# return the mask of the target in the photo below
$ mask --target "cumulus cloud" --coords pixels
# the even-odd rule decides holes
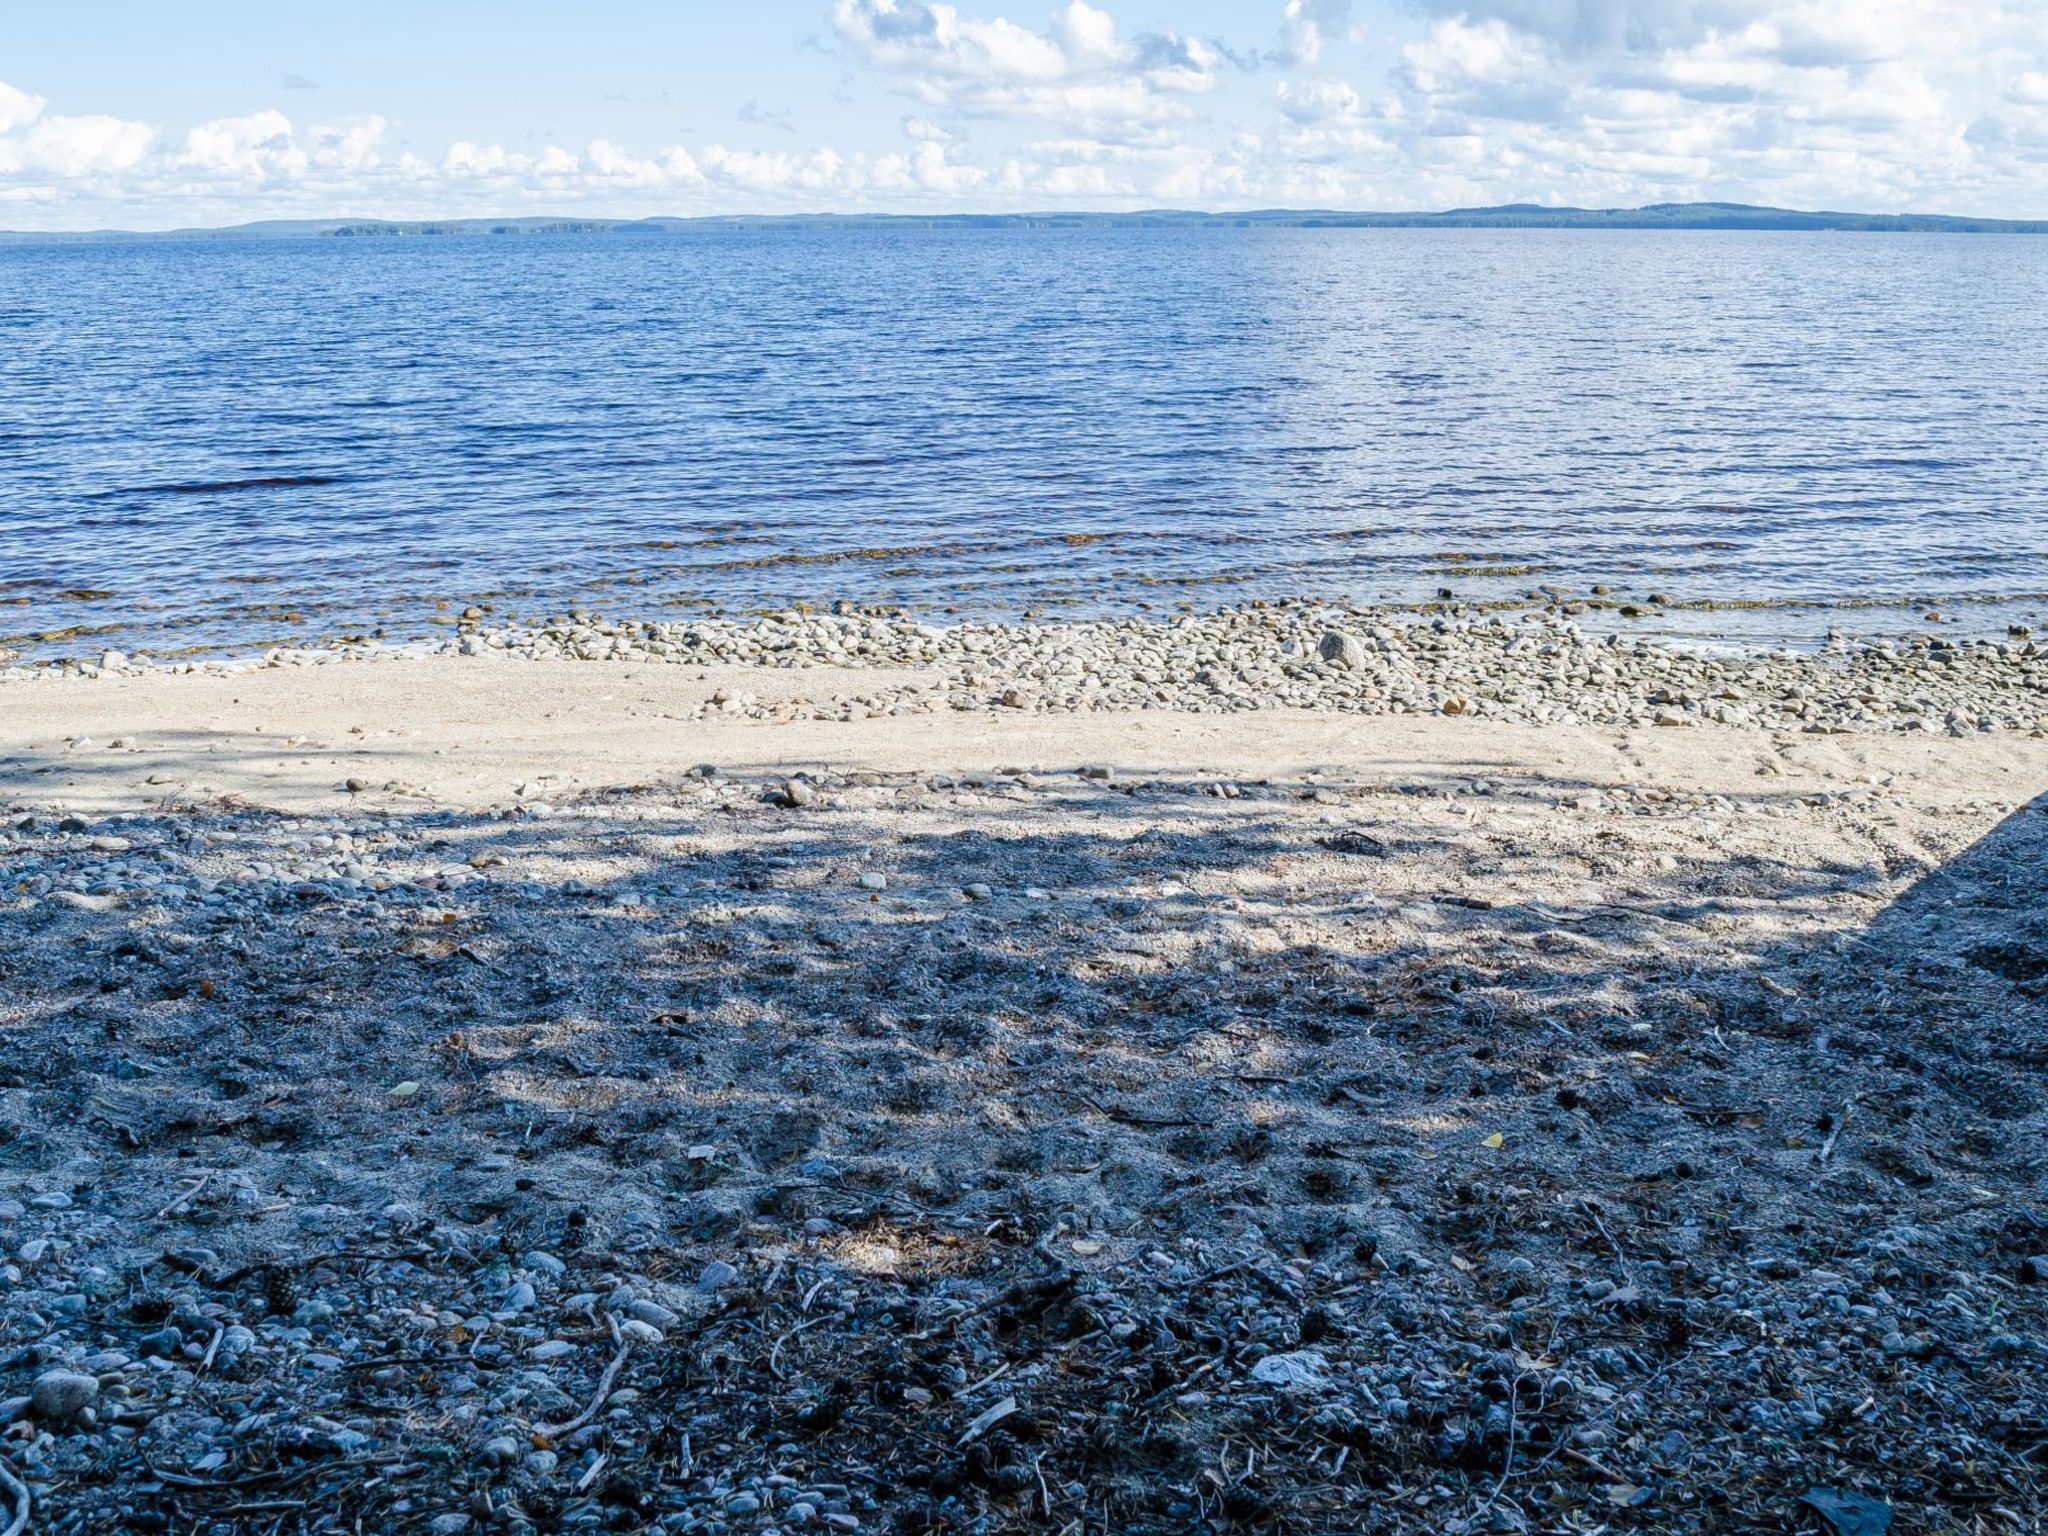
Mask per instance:
[[[1041,30],[1001,17],[964,15],[957,6],[914,0],[834,0],[833,17],[838,33],[874,66],[893,75],[908,92],[930,106],[972,116],[1052,119],[1102,129],[1159,124],[1187,115],[1184,99],[1215,88],[1225,58],[1218,47],[1198,38],[1161,30],[1122,38],[1110,13],[1080,0],[1068,0]]]
[[[1148,205],[1418,207],[1527,199],[1606,204],[1711,197],[1801,205],[1897,207],[2026,215],[2048,210],[2048,17],[2038,0],[1415,0],[1372,8],[1369,34],[1355,0],[1247,0],[1237,38],[1120,26],[1121,0],[810,0],[831,25],[843,104],[871,113],[865,130],[826,145],[803,139],[803,116],[761,106],[795,97],[788,79],[739,80],[737,142],[661,144],[616,131],[509,147],[480,137],[408,148],[382,116],[298,121],[273,104],[163,131],[118,117],[66,115],[23,84],[0,84],[0,200],[53,221],[90,222],[101,208],[146,209],[155,223],[299,213],[694,212]]]
[[[1363,114],[1363,104],[1358,92],[1343,80],[1319,78],[1298,82],[1281,81],[1276,89],[1282,112],[1294,123],[1305,126],[1324,126],[1334,123],[1356,121]]]
[[[0,134],[10,134],[28,125],[40,116],[46,104],[43,98],[32,95],[0,81]]]
[[[1737,29],[1774,9],[1771,0],[1420,0],[1425,12],[1479,23],[1500,22],[1526,34],[1582,51],[1651,52],[1692,43],[1714,33]],[[1833,8],[1846,11],[1850,6],[1837,4]]]
[[[109,175],[129,170],[145,158],[154,139],[154,132],[145,125],[100,115],[45,117],[33,123],[19,136],[0,139],[0,174],[41,174],[62,180]]]
[[[1412,129],[1403,142],[1419,182],[1457,193],[1561,196],[1584,201],[1727,197],[1805,205],[1920,206],[2027,216],[2048,205],[2048,180],[2025,150],[2025,111],[2010,102],[2016,83],[2048,53],[2048,28],[2030,0],[1713,0],[1423,0],[1438,15],[1404,50],[1396,79],[1399,105]]]
[[[291,122],[283,113],[273,110],[238,118],[223,118],[195,127],[187,133],[178,163],[193,170],[230,178],[253,179],[290,176],[304,171],[311,161],[294,141]]]
[[[57,183],[111,175],[129,170],[145,158],[156,136],[148,126],[102,115],[45,116],[46,100],[0,81],[0,178],[46,178]],[[50,189],[33,185],[0,188],[15,194],[15,201]]]
[[[1283,44],[1279,57],[1279,62],[1313,68],[1321,62],[1325,47],[1333,37],[1342,36],[1349,27],[1352,9],[1351,0],[1286,0],[1282,15]]]

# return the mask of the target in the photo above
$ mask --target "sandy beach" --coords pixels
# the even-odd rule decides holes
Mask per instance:
[[[2038,1515],[2048,1223],[2040,1217],[2048,747],[2029,729],[1739,726],[1645,703],[1635,724],[1282,707],[1053,710],[949,701],[957,670],[445,655],[389,661],[55,677],[0,689],[1,1394],[56,1530],[216,1528],[308,1500],[379,1529],[950,1530],[1486,1530],[1542,1510],[1641,1530],[1783,1529],[1811,1494],[1878,1488],[1916,1529],[2027,1528]]]

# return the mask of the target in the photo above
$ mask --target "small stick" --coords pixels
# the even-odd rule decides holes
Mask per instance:
[[[1819,1153],[1819,1162],[1825,1164],[1832,1155],[1838,1140],[1848,1120],[1855,1100],[1853,1095],[1842,1107]]]
[[[595,1394],[589,1406],[575,1418],[560,1425],[536,1425],[536,1432],[550,1439],[562,1439],[581,1428],[593,1419],[610,1394],[617,1376],[630,1354],[632,1340],[620,1337],[618,1352],[602,1374]]]
[[[152,1480],[162,1482],[174,1487],[205,1491],[222,1491],[274,1483],[293,1484],[313,1476],[341,1469],[392,1466],[402,1459],[388,1455],[314,1464],[295,1470],[273,1470],[227,1480],[207,1479],[157,1468],[145,1458],[143,1464]]]
[[[345,1249],[321,1252],[291,1260],[261,1260],[219,1276],[206,1271],[197,1271],[196,1276],[202,1284],[214,1289],[227,1289],[255,1276],[273,1271],[294,1271],[313,1268],[330,1261],[353,1260],[375,1262],[424,1262],[438,1257],[433,1249],[381,1250]]]
[[[180,1211],[206,1189],[214,1176],[214,1172],[210,1170],[203,1173],[195,1183],[167,1206],[157,1212],[154,1219],[162,1220]]]
[[[216,1323],[212,1337],[203,1357],[198,1365],[196,1374],[203,1374],[211,1368],[224,1337],[225,1326]]]
[[[779,1353],[784,1344],[802,1332],[830,1320],[823,1316],[797,1325],[780,1336],[772,1347],[768,1362],[771,1370],[778,1380],[787,1379],[779,1364]]]
[[[1077,1276],[1063,1268],[1053,1274],[1028,1282],[1020,1281],[1012,1284],[999,1294],[950,1317],[920,1332],[903,1336],[906,1342],[926,1342],[937,1337],[950,1335],[964,1324],[1007,1305],[1023,1306],[1042,1301],[1049,1306],[1061,1293],[1074,1287]]]
[[[10,1523],[0,1532],[0,1536],[21,1536],[27,1528],[31,1510],[31,1500],[28,1488],[15,1476],[7,1459],[0,1456],[0,1489],[4,1489],[17,1503],[18,1507]]]
[[[1199,1362],[1181,1381],[1171,1384],[1144,1400],[1141,1406],[1150,1407],[1168,1397],[1184,1391],[1216,1368],[1220,1362],[1214,1359]]]
[[[1613,1249],[1626,1284],[1634,1285],[1633,1275],[1627,1257],[1619,1244],[1608,1230],[1596,1205],[1591,1201],[1585,1201],[1582,1206],[1592,1218],[1602,1235]]]
[[[1477,1513],[1484,1514],[1492,1508],[1513,1476],[1520,1385],[1528,1377],[1526,1373],[1516,1377],[1510,1391],[1508,1428],[1502,1473]]]
[[[1629,1480],[1597,1460],[1576,1450],[1566,1447],[1561,1453],[1567,1458],[1586,1467],[1601,1476],[1616,1484],[1624,1484]]]

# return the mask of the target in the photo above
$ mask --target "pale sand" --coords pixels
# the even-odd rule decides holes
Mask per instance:
[[[1722,794],[1754,790],[1764,769],[1778,792],[1817,793],[1901,775],[1940,801],[2023,801],[2048,790],[2048,747],[2027,736],[1810,735],[1710,727],[1669,729],[1530,726],[1434,717],[1354,717],[1289,710],[1210,716],[1165,711],[1059,717],[937,713],[850,722],[698,723],[674,718],[724,688],[773,700],[859,695],[907,680],[904,670],[693,668],[428,657],[391,662],[263,669],[228,678],[200,675],[62,680],[0,691],[0,795],[46,805],[108,811],[155,803],[169,796],[231,795],[277,809],[339,811],[351,777],[371,785],[361,804],[388,803],[387,784],[405,785],[404,802],[471,808],[508,802],[522,783],[541,796],[663,781],[704,762],[738,774],[820,769],[974,773],[1009,767],[1113,766],[1120,773],[1289,778],[1325,771],[1363,784],[1433,777],[1520,775]]]

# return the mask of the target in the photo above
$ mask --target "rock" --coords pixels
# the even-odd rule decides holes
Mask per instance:
[[[1322,660],[1331,665],[1354,671],[1365,669],[1367,661],[1367,652],[1362,642],[1352,635],[1332,629],[1323,635],[1318,646],[1318,653]]]
[[[628,1317],[659,1330],[667,1331],[677,1327],[682,1319],[675,1312],[645,1299],[632,1299],[616,1309]]]
[[[1315,1388],[1326,1384],[1329,1365],[1328,1358],[1319,1351],[1304,1350],[1298,1352],[1270,1355],[1255,1364],[1250,1373],[1250,1380],[1263,1384],[1279,1386],[1290,1390]]]
[[[859,884],[863,889],[879,892],[888,889],[887,877],[877,872],[870,871],[862,874],[859,878]]]
[[[528,1268],[536,1271],[552,1279],[560,1279],[566,1273],[566,1263],[554,1255],[540,1250],[531,1250],[522,1255],[521,1262]]]
[[[992,887],[984,883],[970,883],[963,888],[963,894],[971,901],[987,901],[992,899],[994,893]]]
[[[479,1459],[488,1467],[506,1467],[519,1458],[521,1451],[520,1442],[508,1436],[499,1436],[486,1441],[479,1450]]]
[[[1892,1512],[1890,1506],[1877,1499],[1855,1492],[1815,1486],[1803,1494],[1800,1501],[1822,1518],[1837,1536],[1885,1536],[1890,1528]]]
[[[732,1264],[722,1260],[714,1260],[706,1265],[697,1280],[697,1289],[702,1292],[713,1293],[737,1283],[740,1274]]]
[[[94,1377],[66,1371],[50,1371],[36,1379],[31,1394],[31,1406],[37,1417],[50,1424],[62,1426],[76,1422],[92,1408],[100,1394],[100,1384]]]
[[[816,802],[816,791],[808,782],[800,778],[791,778],[784,781],[780,790],[780,802],[787,807],[798,809],[809,807]]]

